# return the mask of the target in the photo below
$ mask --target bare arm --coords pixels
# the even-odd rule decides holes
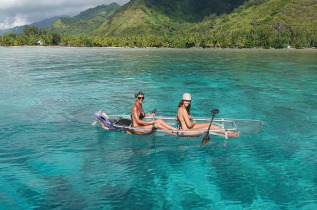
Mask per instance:
[[[154,123],[150,121],[144,121],[139,118],[138,111],[136,106],[132,106],[131,110],[132,116],[132,117],[138,125],[144,126],[147,125],[151,125]]]
[[[145,114],[146,117],[152,116],[153,117],[156,115],[153,113],[149,114]]]
[[[183,118],[187,127],[190,128],[192,128],[196,123],[196,121],[190,122],[190,117],[187,112],[184,108],[180,108],[180,109],[179,111]]]

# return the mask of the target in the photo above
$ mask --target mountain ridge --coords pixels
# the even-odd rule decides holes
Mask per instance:
[[[104,23],[100,26],[94,34],[99,35],[103,34],[113,36],[119,36],[131,34],[133,35],[148,33],[158,34],[162,35],[161,30],[168,29],[170,24],[177,25],[184,23],[197,23],[204,19],[205,15],[210,15],[210,13],[221,14],[234,9],[238,5],[240,5],[247,0],[202,0],[199,4],[194,0],[133,0],[120,8]],[[211,5],[216,5],[216,7],[210,7],[210,9],[205,9],[205,12],[201,13],[201,7],[209,8],[204,4]]]
[[[231,0],[202,0],[197,3],[195,0],[133,0],[120,7],[115,4],[95,7],[84,11],[78,15],[70,18],[59,18],[49,29],[48,33],[57,33],[62,34],[60,39],[64,46],[96,46],[161,47],[223,47],[240,47],[283,48],[289,46],[298,48],[307,47],[317,47],[317,0],[241,0],[237,1]],[[12,36],[2,38],[4,45],[23,43],[23,40],[29,38]],[[32,37],[32,43],[34,43],[35,37]]]
[[[93,32],[95,30],[113,14],[120,6],[120,5],[116,3],[112,3],[108,5],[100,5],[96,7],[88,9],[73,17],[69,17],[61,18],[57,19],[48,29],[51,31],[63,34],[89,34]]]
[[[39,28],[46,28],[54,23],[57,19],[63,17],[61,16],[55,16],[53,17],[44,19],[40,21],[32,23],[28,25],[18,26],[9,29],[1,30],[0,31],[0,35],[8,34],[9,33],[15,33],[19,34],[22,33],[25,26],[35,26]]]

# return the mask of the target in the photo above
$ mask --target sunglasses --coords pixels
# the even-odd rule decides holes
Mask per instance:
[[[140,99],[144,100],[146,98],[144,97],[137,97],[138,100],[142,100]]]

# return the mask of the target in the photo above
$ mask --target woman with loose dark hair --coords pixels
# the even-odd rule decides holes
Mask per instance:
[[[179,124],[182,130],[207,130],[209,126],[210,123],[196,123],[196,122],[191,115],[190,117],[191,99],[191,95],[188,93],[184,93],[182,98],[178,105],[178,108],[176,120],[179,121]],[[228,136],[233,137],[238,137],[240,132],[236,132],[228,131]],[[221,128],[212,124],[210,128],[212,130],[221,129]],[[223,131],[215,131],[218,133],[226,133]],[[196,135],[200,133],[194,133],[191,135]]]

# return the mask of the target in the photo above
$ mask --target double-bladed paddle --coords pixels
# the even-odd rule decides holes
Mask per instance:
[[[207,131],[206,130],[206,135],[204,136],[200,145],[201,146],[202,146],[207,143],[208,143],[210,139],[209,132],[211,125],[216,114],[220,112],[219,111],[218,109],[214,109],[210,112],[212,113],[212,118]]]
[[[152,128],[150,135],[150,137],[152,137],[156,131],[156,129],[154,125],[154,123],[153,121]],[[152,114],[155,114],[157,110],[158,109],[154,109],[152,112]],[[153,116],[153,120],[154,121],[154,117]]]

